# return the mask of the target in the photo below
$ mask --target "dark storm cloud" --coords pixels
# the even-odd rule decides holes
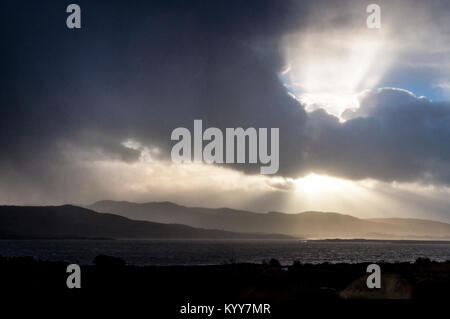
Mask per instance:
[[[342,176],[354,179],[374,178],[386,181],[414,181],[419,179],[428,182],[450,183],[450,103],[433,103],[425,98],[418,98],[408,91],[387,88],[366,92],[362,95],[360,108],[355,111],[346,111],[343,117],[349,120],[340,124],[338,119],[321,111],[314,112],[310,116],[309,122],[312,139],[311,157],[309,165],[312,169],[323,170]]]
[[[280,175],[293,176],[314,169],[353,178],[410,179],[428,177],[438,178],[437,167],[448,170],[448,154],[442,150],[448,140],[447,117],[437,116],[445,113],[448,106],[410,98],[401,110],[387,98],[383,103],[365,101],[377,104],[368,117],[349,121],[343,124],[326,114],[315,113],[309,117],[299,103],[288,95],[277,75],[285,66],[281,44],[283,35],[300,29],[304,26],[309,6],[305,2],[273,1],[141,1],[130,4],[126,1],[77,1],[82,9],[82,30],[68,30],[65,25],[67,2],[41,1],[37,2],[3,1],[1,7],[2,57],[1,61],[0,158],[1,188],[19,192],[25,188],[38,188],[63,195],[74,190],[72,185],[91,184],[93,189],[101,184],[82,173],[71,157],[63,152],[68,149],[81,149],[87,153],[130,162],[138,158],[139,152],[122,146],[124,140],[133,139],[148,147],[158,147],[166,159],[171,147],[170,132],[180,126],[191,128],[195,119],[202,119],[204,126],[229,127],[280,127]],[[335,15],[327,24],[345,24],[343,16]],[[253,173],[258,167],[236,167]],[[421,117],[406,110],[411,105]]]
[[[143,2],[135,3],[105,1],[101,2],[78,2],[82,9],[82,30],[68,30],[65,26],[65,2],[10,2],[2,4],[2,32],[3,40],[2,76],[0,157],[5,167],[22,172],[26,166],[31,168],[25,172],[32,175],[37,184],[52,185],[52,179],[40,162],[57,164],[61,159],[61,149],[68,145],[99,150],[104,155],[129,161],[137,156],[120,144],[129,137],[149,146],[158,146],[167,156],[171,130],[179,126],[190,127],[196,118],[203,119],[205,124],[221,127],[251,126],[262,127],[301,127],[305,114],[295,101],[286,95],[276,73],[285,65],[278,44],[281,34],[298,23],[288,19],[289,5],[266,1],[229,1],[220,3],[208,1]]]

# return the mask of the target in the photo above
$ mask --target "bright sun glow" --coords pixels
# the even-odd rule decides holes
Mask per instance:
[[[312,195],[321,195],[325,193],[330,193],[342,191],[344,189],[348,190],[352,186],[353,183],[349,181],[324,175],[320,175],[312,173],[304,177],[295,180],[296,191]]]
[[[329,113],[339,117],[343,111],[349,108],[353,109],[359,107],[358,95],[362,90],[375,88],[386,70],[392,55],[380,57],[381,52],[388,51],[387,34],[355,34],[351,32],[334,31],[330,34],[324,34],[320,32],[313,32],[301,38],[292,35],[285,38],[286,59],[289,63],[289,68],[280,76],[290,92],[305,105],[307,111],[312,111],[319,108],[323,108]]]
[[[292,207],[294,212],[310,210],[325,211],[339,211],[344,213],[353,214],[356,216],[371,216],[367,209],[361,210],[361,203],[367,204],[370,209],[376,209],[378,215],[382,214],[385,209],[379,205],[377,196],[372,190],[372,185],[367,181],[352,181],[326,175],[321,175],[313,172],[303,177],[294,180],[295,187],[291,197],[285,202],[286,207]],[[384,198],[383,203],[393,203]]]

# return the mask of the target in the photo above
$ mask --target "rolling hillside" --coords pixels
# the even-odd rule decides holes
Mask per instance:
[[[247,234],[242,234],[218,230],[197,229],[189,226],[174,224],[165,224],[143,221],[135,221],[124,217],[111,214],[102,214],[80,207],[68,205],[62,206],[46,206],[38,207],[24,206],[0,206],[0,238],[118,238],[137,238],[144,239],[149,238],[211,239],[280,238],[287,238],[287,236],[277,235]]]
[[[265,214],[226,208],[211,209],[207,208],[187,207],[169,202],[136,203],[111,201],[100,201],[88,207],[99,212],[112,213],[133,219],[151,221],[163,223],[178,223],[200,228],[219,229],[237,232],[278,233],[308,238],[362,238],[385,239],[450,239],[450,224],[425,220],[407,219],[362,219],[347,215],[335,213],[313,212],[306,212],[295,214],[290,214],[275,212],[263,213]]]

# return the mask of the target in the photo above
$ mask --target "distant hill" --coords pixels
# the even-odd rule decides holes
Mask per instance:
[[[268,238],[287,238],[289,236],[261,234],[243,234],[217,230],[198,229],[184,225],[172,224],[165,224],[143,221],[135,221],[124,217],[111,214],[102,214],[80,207],[68,205],[62,206],[46,206],[40,207],[24,206],[0,206],[0,238],[118,238],[138,238],[142,239],[149,238],[212,239],[236,239],[253,238],[257,239]]]
[[[447,236],[448,237],[450,225],[446,223],[428,220],[420,219],[393,218],[379,218],[375,219],[369,219],[374,222],[381,223],[387,225],[394,226],[401,232],[413,235],[419,233],[433,234],[438,237]]]
[[[225,208],[214,209],[195,207],[187,207],[169,202],[136,203],[120,201],[107,201],[98,202],[88,207],[99,212],[112,213],[133,219],[151,221],[163,223],[177,223],[196,227],[212,229],[220,229],[237,232],[278,233],[302,237],[319,239],[328,238],[412,239],[450,239],[450,224],[425,220],[409,219],[361,219],[348,215],[335,213],[313,212],[306,212],[295,214],[290,214],[275,212],[261,213]]]

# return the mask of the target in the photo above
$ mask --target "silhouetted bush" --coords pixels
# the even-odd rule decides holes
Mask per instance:
[[[415,264],[420,265],[425,265],[431,263],[431,260],[428,258],[426,258],[420,257],[416,259]]]
[[[279,267],[281,266],[280,262],[276,259],[275,258],[271,258],[269,262],[269,265],[273,267]]]
[[[280,267],[281,266],[280,262],[276,259],[274,258],[272,258],[268,261],[265,259],[262,260],[262,264],[268,266],[276,267]]]
[[[294,260],[293,263],[293,267],[298,267],[302,266],[302,262],[299,260]]]

